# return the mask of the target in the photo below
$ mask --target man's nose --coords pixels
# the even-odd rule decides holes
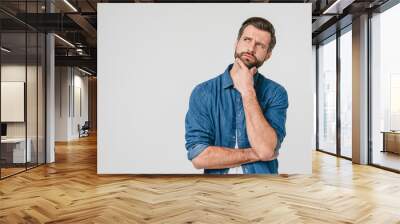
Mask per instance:
[[[255,43],[253,42],[251,42],[248,47],[248,52],[254,54],[255,50]]]

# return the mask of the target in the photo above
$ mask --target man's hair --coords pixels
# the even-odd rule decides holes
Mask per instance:
[[[265,31],[270,33],[271,37],[271,39],[268,48],[268,52],[271,52],[274,47],[276,43],[275,30],[272,24],[267,20],[263,18],[259,17],[253,17],[249,18],[243,22],[238,34],[237,40],[239,40],[241,37],[245,28],[250,25],[251,25],[257,28],[257,29]]]

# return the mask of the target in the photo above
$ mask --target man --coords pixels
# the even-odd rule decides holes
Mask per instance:
[[[256,71],[264,62],[270,58],[276,42],[274,26],[264,18],[253,17],[246,20],[241,27],[235,45],[234,63],[228,66],[224,73],[215,78],[197,85],[192,92],[185,121],[185,130],[186,148],[188,152],[188,158],[197,169],[204,169],[205,174],[227,174],[231,168],[241,167],[244,174],[278,174],[278,164],[277,157],[280,146],[286,134],[285,130],[286,114],[288,106],[288,98],[286,90],[279,84],[265,77]]]

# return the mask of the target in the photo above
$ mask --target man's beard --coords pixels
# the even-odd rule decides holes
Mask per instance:
[[[235,52],[234,57],[236,58],[240,58],[243,62],[248,68],[249,69],[250,69],[255,66],[257,67],[255,68],[258,68],[262,66],[264,62],[265,61],[259,61],[253,54],[245,52],[237,53],[235,49]],[[243,58],[244,53],[245,54],[248,54],[252,56],[255,60],[256,61],[252,62],[249,61],[245,58]]]

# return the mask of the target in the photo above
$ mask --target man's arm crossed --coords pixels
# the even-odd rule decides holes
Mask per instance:
[[[196,169],[214,169],[229,168],[239,166],[242,164],[258,161],[260,160],[251,148],[241,149],[233,149],[224,147],[214,146],[208,146],[207,148],[194,158],[192,159],[192,163]]]

